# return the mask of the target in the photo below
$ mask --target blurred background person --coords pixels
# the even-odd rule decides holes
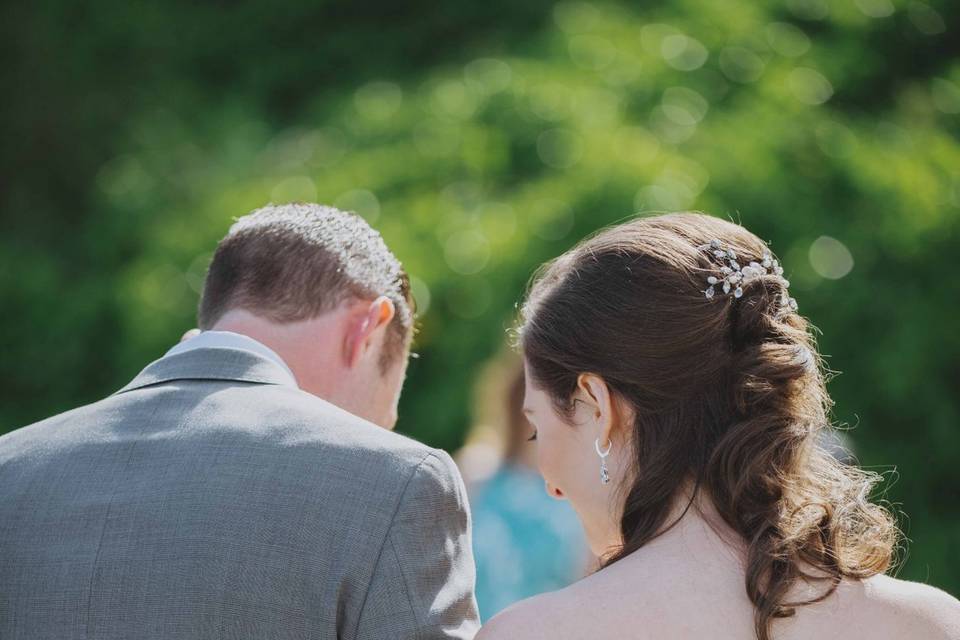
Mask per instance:
[[[587,573],[593,561],[575,514],[568,503],[555,500],[548,495],[536,464],[536,449],[530,440],[533,430],[522,412],[524,396],[524,374],[522,363],[515,354],[506,352],[494,359],[481,374],[475,393],[475,425],[468,434],[467,443],[456,456],[468,488],[474,523],[474,550],[477,567],[476,593],[481,616],[484,621],[515,602],[531,596],[565,587]]]

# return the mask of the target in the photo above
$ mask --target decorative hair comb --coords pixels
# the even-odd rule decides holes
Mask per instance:
[[[743,294],[742,285],[764,275],[771,273],[782,277],[784,271],[778,260],[773,258],[771,253],[766,249],[760,262],[752,261],[747,265],[742,267],[737,260],[737,255],[732,248],[724,248],[719,240],[713,239],[709,244],[701,245],[697,249],[710,251],[714,257],[721,259],[726,263],[720,267],[720,277],[712,275],[707,278],[708,287],[703,293],[707,299],[712,299],[717,292],[715,287],[720,286],[724,294],[729,294],[732,288],[734,298],[740,298]],[[797,301],[784,292],[781,298],[781,304],[789,307],[793,312],[797,310]],[[789,282],[784,278],[784,286],[789,288]]]

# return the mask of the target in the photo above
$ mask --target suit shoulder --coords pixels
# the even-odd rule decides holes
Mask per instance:
[[[97,412],[107,399],[102,399],[95,402],[68,410],[27,425],[15,429],[5,434],[0,434],[0,464],[11,458],[50,448],[55,448],[58,444],[56,435],[59,429],[83,419],[87,416]]]
[[[442,450],[432,449],[422,458],[408,478],[404,492],[407,512],[412,509],[416,512],[445,513],[454,512],[466,515],[469,510],[465,487],[458,468],[449,454]],[[464,522],[465,527],[470,522]]]
[[[408,471],[420,466],[428,457],[446,454],[409,437],[376,425],[325,400],[298,389],[288,388],[273,388],[268,392],[276,395],[276,403],[262,411],[277,414],[274,418],[264,416],[268,422],[272,420],[289,425],[291,438],[318,441],[335,450],[339,449],[369,459],[371,463],[381,460],[388,460]]]

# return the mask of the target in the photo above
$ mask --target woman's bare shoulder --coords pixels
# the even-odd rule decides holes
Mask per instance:
[[[552,592],[530,598],[515,604],[494,616],[491,620],[483,625],[475,640],[534,640],[556,638],[556,628],[562,625],[561,619],[565,612],[564,597],[558,592]]]
[[[960,601],[946,592],[932,586],[898,579],[883,575],[878,575],[863,581],[863,596],[869,605],[869,609],[877,612],[876,620],[882,619],[887,628],[896,628],[904,638],[924,637],[933,640],[960,640]]]
[[[596,635],[608,637],[617,635],[616,629],[611,629],[611,619],[616,618],[602,587],[604,582],[599,574],[593,574],[563,589],[547,593],[522,601],[503,611],[483,626],[476,640],[557,640],[578,639]],[[645,634],[641,633],[630,637],[645,638]]]
[[[476,640],[556,640],[577,639],[594,636],[609,637],[627,637],[638,639],[661,637],[653,620],[645,620],[644,607],[635,603],[649,601],[641,595],[646,589],[616,579],[620,577],[612,567],[586,577],[563,589],[524,600],[503,611],[483,626]],[[631,627],[627,632],[618,624],[625,618],[629,620]],[[630,606],[624,606],[624,600],[630,601]],[[625,588],[631,590],[624,594]]]

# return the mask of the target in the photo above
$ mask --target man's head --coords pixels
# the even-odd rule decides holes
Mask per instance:
[[[316,204],[269,205],[238,219],[217,248],[208,272],[199,309],[199,326],[204,329],[236,331],[257,339],[277,352],[291,368],[301,388],[371,421],[391,429],[396,420],[396,407],[405,372],[414,325],[414,306],[407,274],[376,231],[359,216]]]

